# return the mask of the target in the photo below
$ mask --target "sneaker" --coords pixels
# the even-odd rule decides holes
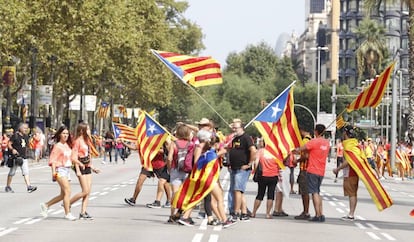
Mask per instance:
[[[235,214],[234,213],[230,214],[230,215],[228,219],[232,221],[233,222],[237,222],[238,218],[239,217]]]
[[[10,186],[6,186],[5,188],[5,192],[7,192],[14,193],[14,192]]]
[[[200,219],[204,219],[206,217],[206,213],[200,212],[199,211],[197,218]]]
[[[82,219],[85,220],[93,220],[93,217],[91,216],[86,212],[84,214],[80,213],[79,215],[79,219],[82,220]]]
[[[38,187],[34,186],[29,185],[27,188],[27,190],[30,194],[31,193],[37,190],[37,188]]]
[[[125,198],[124,200],[128,205],[133,206],[135,205],[135,200],[132,198],[127,199],[129,198]]]
[[[237,223],[237,221],[233,221],[233,220],[229,218],[224,222],[222,224],[223,228],[227,228]]]
[[[353,221],[356,219],[353,217],[348,215],[343,217],[342,216],[341,220],[346,221]]]
[[[240,218],[240,222],[241,221],[247,222],[251,220],[250,219],[248,215],[246,214],[241,214]]]
[[[216,219],[212,219],[211,221],[207,222],[207,225],[216,226],[222,224]]]
[[[64,218],[70,221],[75,221],[76,219],[77,218],[70,213],[69,213],[65,215]]]
[[[160,201],[156,201],[156,199],[154,202],[150,204],[146,204],[146,207],[151,208],[161,208],[161,206]]]
[[[302,212],[300,215],[294,217],[294,219],[299,220],[306,220],[310,219],[310,215],[308,214],[306,214]]]
[[[178,220],[178,224],[179,223],[183,225],[191,227],[194,226],[194,223],[191,218],[181,218]]]
[[[334,181],[334,183],[337,183],[337,178],[335,178]]]
[[[281,217],[288,216],[288,214],[283,211],[279,212],[275,212],[277,211],[273,212],[272,216]]]
[[[173,215],[172,217],[171,215],[167,221],[167,223],[173,224],[177,223],[180,218],[181,217],[177,216]]]
[[[40,203],[40,207],[41,211],[40,214],[45,218],[47,218],[48,214],[48,208],[46,204],[44,203]]]
[[[171,207],[171,203],[168,201],[166,201],[164,206],[162,207],[166,208],[170,208]]]
[[[315,216],[309,219],[308,221],[313,222],[325,222],[325,217],[326,216],[322,215],[318,217],[316,216]]]

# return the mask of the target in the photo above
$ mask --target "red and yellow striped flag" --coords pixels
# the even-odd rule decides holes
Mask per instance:
[[[136,128],[137,140],[137,145],[140,158],[143,167],[149,171],[153,170],[151,162],[154,157],[157,153],[169,135],[163,127],[159,124],[148,114],[144,110],[140,114],[138,124]]]
[[[290,86],[262,111],[255,119],[254,124],[263,137],[265,142],[265,148],[271,155],[275,157],[278,164],[281,169],[285,167],[282,162],[293,149],[301,146],[303,142],[298,126],[297,120],[294,111],[294,103],[293,90]]]
[[[336,122],[336,128],[339,129],[340,129],[346,125],[346,123],[342,116],[343,115],[341,115],[337,117]]]
[[[193,207],[198,203],[208,194],[209,194],[214,187],[217,183],[219,177],[220,171],[220,165],[217,159],[217,155],[214,150],[210,150],[205,153],[201,155],[197,162],[193,167],[192,171],[187,178],[183,183],[175,194],[173,199],[172,206],[176,208],[181,209],[185,211]]]
[[[396,152],[396,156],[397,162],[400,162],[402,166],[402,167],[405,171],[407,168],[411,169],[410,161],[408,156],[406,152],[399,149],[397,149]]]
[[[393,63],[385,69],[367,88],[362,91],[352,103],[347,106],[347,112],[351,112],[351,111],[366,107],[377,107],[381,102],[385,91],[388,85],[389,80],[393,70],[395,63]]]
[[[368,191],[378,210],[381,211],[386,208],[390,207],[393,203],[392,199],[383,187],[372,170],[368,162],[364,152],[358,145],[358,140],[354,138],[343,140],[344,153],[344,157],[348,163],[357,174],[359,178],[363,181]]]
[[[195,87],[205,86],[219,84],[223,83],[220,65],[218,61],[210,57],[196,57],[178,54],[177,53],[161,51],[151,50],[154,55],[158,58],[178,77],[185,83],[187,83]]]

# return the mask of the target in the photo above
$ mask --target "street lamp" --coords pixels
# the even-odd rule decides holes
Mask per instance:
[[[37,104],[36,100],[37,78],[37,59],[38,49],[34,47],[33,47],[29,49],[32,53],[31,73],[31,82],[32,80],[31,89],[31,112],[30,110],[31,115],[29,118],[29,126],[32,131],[35,128],[36,124],[36,116]]]
[[[317,52],[317,110],[316,112],[317,116],[317,120],[319,123],[318,116],[320,112],[320,93],[321,75],[321,51],[327,51],[329,48],[325,46],[320,46],[316,47],[310,48],[310,50],[316,50]]]

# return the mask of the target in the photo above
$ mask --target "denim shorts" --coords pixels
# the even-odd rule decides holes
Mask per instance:
[[[314,174],[308,173],[307,172],[306,177],[308,184],[308,192],[311,194],[315,193],[319,194],[320,192],[320,188],[322,181],[324,177]]]
[[[233,190],[234,191],[239,191],[243,193],[245,192],[247,183],[251,172],[251,170],[246,170],[238,169],[236,170],[232,170],[231,175],[230,173],[230,178],[234,185]]]
[[[69,182],[71,179],[70,173],[71,171],[71,167],[57,167],[56,169],[56,173],[57,173],[59,177],[66,177]]]
[[[177,170],[179,169],[171,169],[170,174],[170,182],[172,186],[180,186],[184,181],[187,177],[188,175],[189,174],[184,172]]]
[[[28,159],[23,159],[23,163],[22,166],[20,166],[22,173],[23,176],[29,175],[29,172]],[[18,166],[14,165],[16,166],[11,167],[8,174],[10,176],[14,176],[16,172]]]

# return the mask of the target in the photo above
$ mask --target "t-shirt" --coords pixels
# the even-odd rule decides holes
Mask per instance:
[[[49,166],[52,166],[52,164],[55,164],[55,167],[71,167],[72,164],[71,157],[72,150],[71,149],[67,143],[63,144],[59,142],[54,145],[49,158]]]
[[[158,152],[152,160],[151,162],[153,169],[159,169],[164,167],[165,165],[164,156],[162,152]]]
[[[231,169],[236,170],[241,168],[241,166],[249,164],[250,158],[250,147],[254,146],[253,141],[250,136],[245,133],[243,135],[237,136],[234,137],[231,143],[232,147],[229,152],[229,157]]]
[[[269,152],[263,148],[259,150],[257,154],[259,157],[259,161],[262,167],[262,176],[267,177],[274,177],[279,175],[279,166],[278,166],[276,161],[275,158],[270,155]]]
[[[319,137],[311,140],[305,144],[305,146],[309,153],[307,172],[313,174],[321,176],[324,176],[325,172],[326,164],[326,162],[329,152],[330,145],[329,140],[326,139],[321,137]]]
[[[337,146],[336,153],[337,151],[337,157],[343,157],[343,147],[342,143],[338,143]]]
[[[76,160],[79,158],[83,158],[89,156],[89,148],[87,144],[82,137],[78,137],[74,142],[72,150],[72,160]]]
[[[29,137],[25,134],[16,133],[11,137],[10,141],[12,142],[12,147],[18,152],[19,156],[25,159],[27,158],[27,149],[29,142]]]

